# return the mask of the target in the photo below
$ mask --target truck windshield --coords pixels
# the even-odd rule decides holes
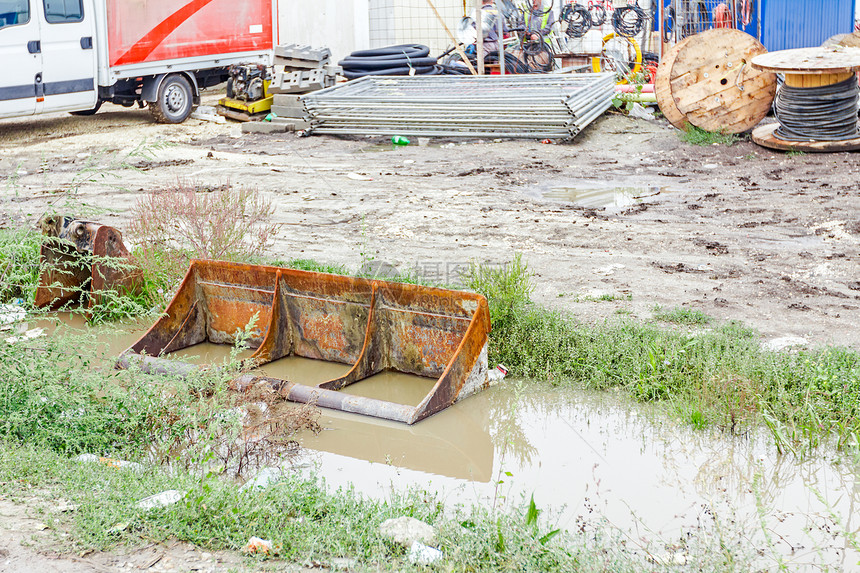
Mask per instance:
[[[30,19],[30,9],[28,0],[0,0],[0,29],[10,26],[27,23]]]

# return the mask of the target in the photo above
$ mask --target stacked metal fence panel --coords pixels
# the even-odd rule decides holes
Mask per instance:
[[[546,74],[468,77],[462,76],[366,77],[310,94],[302,98],[309,114],[313,133],[328,134],[549,138],[572,138],[609,108],[615,93],[616,76],[612,73],[558,75]]]

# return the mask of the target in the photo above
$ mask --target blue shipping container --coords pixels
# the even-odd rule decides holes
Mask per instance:
[[[759,0],[761,4],[761,40],[768,51],[819,46],[830,37],[839,34],[851,33],[854,26],[855,0]]]

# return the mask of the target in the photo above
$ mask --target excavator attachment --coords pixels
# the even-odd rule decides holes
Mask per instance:
[[[89,310],[100,303],[109,291],[134,292],[142,283],[142,272],[132,264],[130,255],[123,242],[121,233],[115,228],[88,221],[56,216],[46,216],[40,222],[43,233],[49,237],[41,246],[40,275],[35,298],[35,306],[55,310],[86,299]]]
[[[255,321],[247,342],[256,351],[248,360],[257,367],[291,355],[352,366],[344,376],[315,385],[254,374],[244,374],[234,382],[241,389],[265,380],[289,400],[411,424],[415,423],[488,386],[487,346],[490,322],[486,298],[473,293],[289,269],[224,262],[195,260],[162,318],[149,331],[120,357],[117,367],[126,368],[136,365],[148,373],[185,374],[200,367],[165,357],[171,353],[200,343],[233,344],[238,333]],[[384,371],[394,371],[437,379],[435,385],[417,407],[340,392],[345,388]]]

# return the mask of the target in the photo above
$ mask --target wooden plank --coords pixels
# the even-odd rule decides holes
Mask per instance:
[[[751,62],[753,67],[759,70],[780,73],[826,74],[841,74],[853,72],[860,70],[860,47],[831,46],[829,47],[803,48],[779,51],[758,55]]]

